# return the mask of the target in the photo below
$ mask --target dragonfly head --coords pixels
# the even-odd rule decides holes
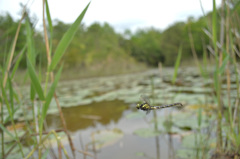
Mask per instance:
[[[141,104],[137,104],[136,108],[139,109],[140,109]]]

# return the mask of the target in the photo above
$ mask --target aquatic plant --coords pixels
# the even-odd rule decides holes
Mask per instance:
[[[1,133],[1,158],[5,158],[16,149],[20,152],[22,158],[30,158],[38,149],[38,157],[40,158],[46,155],[47,149],[42,143],[47,139],[49,135],[53,134],[61,151],[62,149],[67,158],[69,156],[62,145],[56,130],[52,130],[48,132],[47,128],[44,124],[49,107],[53,97],[58,105],[58,110],[61,117],[64,130],[63,131],[67,134],[69,143],[74,157],[75,155],[75,150],[64,119],[62,113],[55,91],[62,71],[62,64],[58,69],[56,67],[76,32],[87,10],[90,2],[85,8],[64,35],[58,45],[54,54],[52,52],[51,40],[52,36],[52,22],[48,2],[43,0],[43,18],[44,34],[47,57],[48,64],[47,65],[47,73],[45,81],[45,86],[40,85],[42,81],[41,72],[41,68],[37,69],[36,64],[36,47],[34,46],[33,31],[29,18],[26,11],[26,6],[24,6],[22,13],[22,17],[17,28],[14,40],[12,43],[9,53],[7,55],[7,61],[1,68],[2,75],[0,79],[1,86],[0,103],[1,119],[0,126],[2,130]],[[18,91],[18,87],[14,85],[15,72],[17,71],[25,51],[27,51],[26,55],[27,65],[27,75],[29,76],[31,84],[29,94],[31,103],[23,103],[22,97],[26,95]],[[22,109],[25,114],[31,114],[33,121],[33,123],[26,118],[24,120],[27,131],[23,134],[18,132],[16,128],[17,124],[14,116],[18,109]],[[16,58],[16,62],[13,64],[13,57],[20,30],[24,19],[25,19],[26,42],[22,50]],[[31,152],[30,152],[23,148],[23,140],[28,137],[31,137],[33,148]],[[14,133],[10,132],[6,127],[9,123],[10,122],[14,130]],[[5,145],[6,136],[10,137],[8,142],[11,141],[9,145]],[[30,105],[30,112],[25,112],[26,105]],[[45,14],[47,15],[48,27],[48,31],[45,20]],[[8,116],[4,115],[3,114],[7,108]],[[54,75],[53,71],[57,71],[56,75]],[[40,75],[36,75],[38,71]],[[50,35],[47,35],[49,31]],[[59,150],[59,156],[61,153]],[[49,77],[50,79],[50,85],[49,82]],[[43,135],[47,134],[47,136]]]

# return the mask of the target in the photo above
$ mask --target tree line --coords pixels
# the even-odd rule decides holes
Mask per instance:
[[[127,30],[123,33],[117,33],[112,26],[107,23],[101,24],[96,22],[88,26],[82,24],[64,56],[63,61],[67,67],[76,67],[83,68],[91,66],[103,65],[105,63],[117,64],[119,61],[132,62],[139,62],[144,63],[149,66],[157,66],[159,62],[167,66],[172,66],[176,59],[179,47],[182,46],[183,57],[186,60],[192,59],[192,45],[197,55],[200,59],[205,48],[207,47],[204,45],[209,43],[208,31],[212,29],[207,27],[211,20],[211,11],[207,16],[196,19],[190,16],[186,22],[176,22],[163,31],[154,27],[149,28],[139,29],[135,32]],[[8,53],[15,34],[18,23],[18,21],[14,21],[10,14],[0,15],[0,62],[3,63],[6,59],[6,53]],[[44,64],[47,62],[42,59],[46,56],[44,44],[44,39],[42,33],[35,29],[34,28],[34,22],[32,19],[32,30],[33,32],[38,64]],[[66,32],[70,25],[58,20],[55,20],[53,26],[53,40],[51,41],[53,45],[52,51],[54,54],[54,50],[62,36]],[[20,52],[26,44],[26,33],[23,23],[23,27],[20,31],[16,48],[16,52]],[[23,69],[27,64],[23,60],[20,65]]]

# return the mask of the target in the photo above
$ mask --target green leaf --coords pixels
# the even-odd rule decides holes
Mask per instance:
[[[3,69],[4,67],[2,74],[3,76],[4,74],[3,78],[4,80],[4,78],[7,74],[6,73],[8,68],[9,62],[10,64],[11,54],[11,50],[7,55],[7,59],[5,63],[4,64]],[[14,40],[11,45],[11,49],[10,50],[14,49],[12,48],[13,46]]]
[[[46,101],[43,107],[42,114],[42,118],[44,119],[47,113],[47,111],[48,109],[54,94],[55,90],[57,86],[57,84],[60,78],[61,73],[63,66],[61,66],[61,67],[57,73],[55,77],[54,81],[46,97]]]
[[[24,53],[26,49],[26,45],[27,46],[26,44],[21,51],[17,56],[18,56],[17,60],[14,66],[11,74],[11,78],[13,78],[15,74],[15,72],[16,72],[21,61]]]
[[[10,79],[8,75],[8,79],[9,93],[9,97],[11,109],[13,112],[14,108],[14,104],[13,100],[14,98],[14,94],[12,84],[11,77]]]
[[[202,108],[199,108],[198,111],[198,125],[200,128],[202,121]]]
[[[240,5],[240,1],[237,1],[239,2],[235,2],[237,3],[235,4],[233,9],[231,9],[231,14],[229,15],[231,15],[236,11],[237,13],[237,9],[238,9]]]
[[[9,113],[8,115],[5,119],[3,123],[5,124],[5,123],[9,122],[11,117],[10,117]],[[14,108],[13,113],[12,111],[13,117],[16,112],[20,107],[19,105],[18,107]]]
[[[54,37],[52,35],[53,30],[51,16],[49,8],[48,1],[46,0],[45,2],[46,8],[46,12],[48,24],[49,31],[50,33],[50,37]],[[51,55],[52,51],[51,52],[52,49],[52,38],[49,38],[50,53]]]
[[[217,13],[216,4],[215,0],[213,0],[213,6],[212,21],[212,33],[214,45],[216,45],[217,41]]]
[[[240,134],[235,134],[236,136],[236,142],[238,148],[240,145]]]
[[[98,131],[94,133],[92,133],[94,136],[95,143],[92,143],[96,146],[95,147],[97,150],[102,148],[108,146],[112,145],[118,142],[123,136],[123,132],[119,129],[115,128],[116,129],[108,130],[104,130]]]
[[[138,136],[146,138],[150,137],[154,137],[159,135],[162,133],[159,131],[155,131],[154,129],[146,128],[142,128],[140,129],[136,129],[138,130],[134,131],[134,134],[138,135]]]
[[[218,77],[219,71],[219,70],[217,67],[214,72],[214,77],[213,75],[214,79],[214,86],[215,90],[219,91],[217,90],[219,90],[219,85],[218,87],[219,81]]]
[[[30,98],[32,102],[35,98],[36,93],[33,83],[31,83],[30,92]]]
[[[31,62],[32,68],[34,68],[35,64],[35,58],[36,60],[35,56],[36,58],[34,47],[34,42],[33,44],[34,40],[32,35],[32,31],[28,18],[26,21],[27,38],[27,57],[30,62]],[[30,99],[33,101],[35,97],[36,93],[36,87],[35,87],[33,82],[31,83],[30,92]],[[35,78],[38,79],[35,81],[39,81],[40,84],[39,78]],[[39,98],[42,100],[44,99]],[[41,93],[40,91],[39,93]],[[30,77],[31,79],[31,76]]]
[[[11,119],[13,119],[12,111],[7,97],[7,94],[4,87],[3,88],[3,84],[1,82],[2,95],[3,99],[5,102],[6,106],[8,110],[9,116],[10,114]]]
[[[48,25],[51,33],[52,31],[52,22],[49,8],[48,3],[48,1],[46,0],[45,3],[46,7],[46,11],[48,23]]]
[[[59,62],[66,50],[74,36],[79,27],[84,16],[90,4],[90,1],[88,4],[72,25],[64,35],[59,43],[57,47],[51,63],[49,68],[51,72],[52,71],[53,71]]]
[[[13,140],[17,140],[16,139],[4,126],[0,123],[0,128],[1,128],[3,132],[7,133]]]
[[[201,73],[204,78],[207,79],[209,75],[208,76],[207,69],[208,65],[207,56],[207,52],[205,48],[203,51],[203,57],[202,61],[203,59],[202,72]]]
[[[50,149],[49,151],[50,148],[47,148],[41,157],[43,159],[47,159],[49,155],[50,151],[49,153]]]
[[[34,67],[35,65],[35,56],[34,43],[33,45],[34,41],[32,33],[32,31],[29,21],[30,20],[26,20],[26,24],[27,36],[27,55],[29,59],[33,65]]]
[[[146,116],[146,114],[138,111],[139,112],[134,112],[127,115],[126,118],[129,119],[142,118]]]
[[[181,45],[178,51],[178,54],[175,65],[174,74],[172,79],[172,83],[174,84],[176,80],[177,76],[178,69],[180,64],[182,53],[182,45]]]
[[[226,66],[230,58],[229,54],[228,54],[225,52],[226,57],[224,59],[221,66],[220,66],[219,70],[219,74],[220,74],[224,73]]]
[[[35,71],[32,64],[31,63],[27,57],[27,65],[28,71],[31,81],[32,85],[37,93],[39,97],[40,100],[44,101],[45,99],[41,85],[39,79],[38,79]]]

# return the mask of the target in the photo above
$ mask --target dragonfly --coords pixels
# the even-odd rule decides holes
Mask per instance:
[[[151,110],[161,109],[164,108],[176,106],[184,106],[180,103],[176,103],[164,105],[158,106],[152,106],[149,104],[150,102],[148,98],[149,97],[147,97],[143,95],[141,95],[141,99],[145,102],[141,104],[137,104],[136,108],[141,110],[146,111],[146,114],[149,114]]]

